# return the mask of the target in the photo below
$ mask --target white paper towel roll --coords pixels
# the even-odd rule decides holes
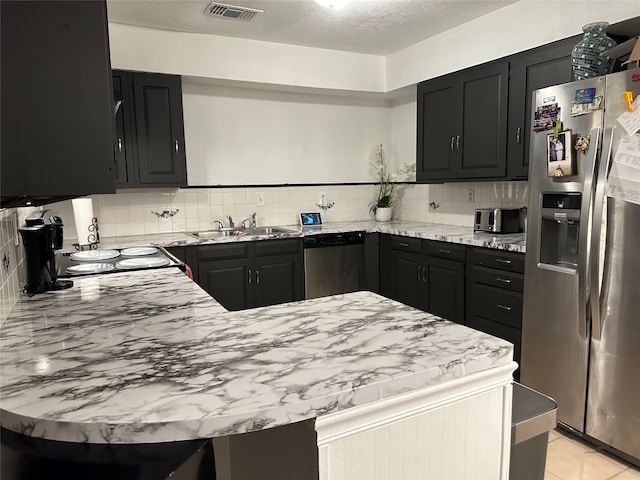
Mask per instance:
[[[93,224],[93,218],[94,218],[91,198],[79,198],[72,200],[73,209],[77,235],[79,245],[88,245],[96,242],[95,228]]]

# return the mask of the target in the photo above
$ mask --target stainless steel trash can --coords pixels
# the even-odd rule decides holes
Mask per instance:
[[[510,480],[544,480],[546,458],[548,438],[548,432],[556,426],[556,417],[557,405],[554,400],[545,395],[518,383],[513,382],[513,395],[511,441],[510,470],[509,476]]]

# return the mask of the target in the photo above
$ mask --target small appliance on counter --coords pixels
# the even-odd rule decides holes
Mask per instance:
[[[70,277],[86,275],[109,273],[167,267],[178,267],[184,271],[186,267],[181,261],[161,247],[145,246],[121,249],[109,249],[87,250],[59,255],[59,277]]]
[[[52,215],[50,209],[33,213],[25,221],[26,226],[19,230],[24,243],[26,268],[26,285],[24,289],[29,296],[51,290],[59,290],[69,288],[73,285],[72,281],[58,280],[56,255],[54,251],[62,248],[63,240],[63,223],[60,217]]]
[[[475,214],[474,231],[480,231],[494,233],[502,233],[502,234],[523,232],[520,219],[520,209],[488,208],[475,209]]]

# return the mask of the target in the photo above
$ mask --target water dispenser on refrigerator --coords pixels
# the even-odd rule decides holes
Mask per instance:
[[[540,265],[576,270],[578,263],[578,242],[580,230],[580,218],[582,197],[582,193],[543,193],[542,198],[540,252]]]

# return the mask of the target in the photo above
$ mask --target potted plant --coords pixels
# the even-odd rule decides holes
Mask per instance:
[[[379,183],[376,199],[369,204],[369,211],[375,215],[377,221],[390,221],[392,214],[392,207],[397,198],[398,193],[396,190],[398,179],[402,178],[415,171],[415,164],[403,164],[395,173],[390,173],[385,161],[385,156],[382,144],[377,144],[375,151],[375,160],[370,163],[374,177]]]

